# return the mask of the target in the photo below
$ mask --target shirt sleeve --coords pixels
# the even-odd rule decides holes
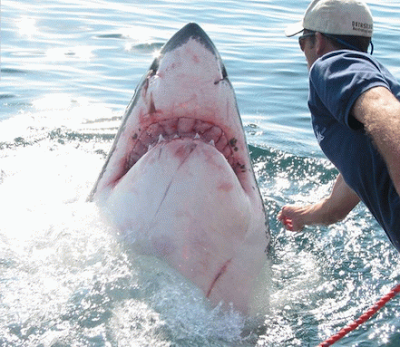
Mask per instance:
[[[389,87],[379,67],[369,55],[361,53],[349,51],[337,51],[326,55],[316,61],[312,67],[310,73],[310,88],[313,88],[322,102],[332,115],[339,122],[353,129],[361,128],[362,124],[357,121],[351,114],[352,107],[359,96],[371,88],[379,86]]]

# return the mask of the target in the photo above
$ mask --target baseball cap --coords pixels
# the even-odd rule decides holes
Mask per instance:
[[[303,20],[288,26],[285,31],[285,36],[293,36],[301,32],[305,29],[326,34],[372,37],[373,29],[373,20],[371,12],[369,8],[365,2],[358,0],[313,0],[306,10]]]

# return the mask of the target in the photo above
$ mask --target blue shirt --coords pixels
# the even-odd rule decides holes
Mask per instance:
[[[362,124],[355,119],[351,114],[352,107],[359,96],[370,89],[379,86],[387,88],[400,100],[400,85],[387,69],[369,54],[346,50],[341,50],[326,54],[315,62],[310,71],[310,83],[309,108],[311,112],[314,131],[321,148],[325,154],[339,170],[347,184],[353,189],[375,217],[399,252],[400,252],[400,198],[396,191],[387,169],[386,164],[369,137],[365,132]]]

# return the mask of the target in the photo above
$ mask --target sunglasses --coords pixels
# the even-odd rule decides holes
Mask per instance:
[[[298,40],[299,40],[299,44],[302,51],[304,51],[305,46],[303,45],[305,45],[305,41],[304,40],[309,37],[313,37],[315,36],[315,32],[311,32],[313,33],[308,33],[304,34],[301,36],[300,36]]]
[[[349,43],[331,35],[327,34],[322,34],[322,35],[335,41],[348,48],[353,50],[360,51],[360,49],[354,46]],[[305,44],[305,39],[309,37],[314,37],[316,33],[314,32],[309,32],[299,37],[299,44],[302,51],[304,52]],[[371,50],[370,54],[372,55],[374,50],[374,46],[372,42],[372,41],[370,42]]]

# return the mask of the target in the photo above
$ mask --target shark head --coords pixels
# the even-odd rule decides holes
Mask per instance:
[[[177,32],[163,47],[138,86],[126,112],[108,157],[91,196],[105,210],[112,221],[124,236],[125,241],[139,253],[150,254],[162,259],[201,288],[214,305],[222,301],[226,305],[233,303],[234,307],[243,312],[248,312],[251,299],[252,288],[266,261],[266,251],[270,238],[264,207],[254,174],[234,92],[219,54],[209,37],[196,23],[190,23]]]

